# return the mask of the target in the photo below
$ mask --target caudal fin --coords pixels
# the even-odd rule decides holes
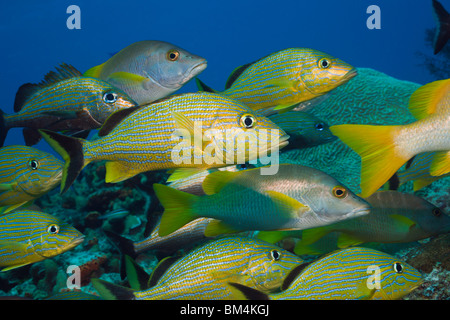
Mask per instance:
[[[61,155],[65,162],[61,184],[61,193],[65,193],[75,180],[78,175],[87,163],[85,162],[83,152],[83,144],[85,140],[79,138],[75,138],[67,136],[47,130],[38,130],[42,136],[53,149]]]
[[[216,93],[217,91],[213,89],[208,86],[198,78],[196,77],[195,79],[197,87],[199,91],[203,91],[207,92]]]
[[[153,185],[155,193],[165,210],[161,218],[158,233],[160,237],[166,236],[177,230],[193,220],[199,217],[195,212],[193,206],[199,197],[185,192],[180,191],[162,184],[155,184]]]
[[[436,23],[436,32],[434,40],[434,54],[440,52],[450,38],[450,15],[445,9],[439,1],[433,0],[433,12],[435,17]]]
[[[399,154],[398,148],[394,143],[394,138],[397,127],[398,126],[349,125],[338,125],[330,127],[331,132],[340,138],[347,145],[360,155],[361,159],[361,197],[366,198],[375,192],[396,173],[399,168],[409,159]]]

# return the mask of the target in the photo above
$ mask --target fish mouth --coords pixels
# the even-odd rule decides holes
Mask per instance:
[[[207,61],[206,60],[202,60],[187,71],[183,80],[183,84],[187,82],[197,75],[201,73],[202,71],[206,69],[207,65]]]
[[[362,207],[364,208],[356,208],[352,210],[349,212],[339,215],[319,215],[320,219],[325,222],[327,223],[340,221],[359,217],[370,213],[370,208],[366,207]]]
[[[72,240],[68,245],[68,249],[74,248],[75,247],[84,241],[85,237],[85,235],[82,235],[73,239]]]
[[[358,75],[357,69],[355,68],[352,69],[345,74],[342,79],[342,83],[346,83],[347,82],[353,78]]]

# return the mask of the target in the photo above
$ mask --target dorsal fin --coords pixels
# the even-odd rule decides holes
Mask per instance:
[[[26,103],[34,94],[38,92],[41,88],[39,85],[30,83],[26,83],[19,87],[19,88],[16,94],[14,104],[14,110],[15,112],[19,112]]]
[[[122,120],[135,111],[141,107],[139,106],[134,106],[136,107],[132,107],[124,109],[119,110],[111,114],[104,123],[98,132],[98,136],[101,137],[106,135],[110,133]]]
[[[41,87],[45,87],[56,83],[63,80],[69,79],[75,77],[82,77],[82,76],[81,72],[77,70],[77,69],[70,65],[65,63],[62,63],[59,67],[55,67],[56,71],[51,71],[47,73],[44,77],[44,80],[37,84]]]
[[[289,287],[292,283],[298,276],[310,263],[311,262],[306,262],[304,263],[299,265],[293,269],[291,271],[286,277],[283,282],[282,286],[281,286],[280,290],[283,291],[289,288]]]
[[[235,81],[247,68],[251,66],[254,62],[250,63],[248,63],[239,67],[235,68],[230,75],[226,82],[225,86],[225,90],[226,90],[232,86],[232,85]]]
[[[149,280],[148,279],[148,284],[147,288],[150,288],[157,284],[157,283],[164,274],[179,258],[180,257],[174,256],[170,256],[172,257],[167,257],[161,260],[155,268],[152,273]]]

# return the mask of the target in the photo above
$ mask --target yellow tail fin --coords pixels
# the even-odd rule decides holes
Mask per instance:
[[[154,184],[154,189],[155,193],[165,210],[161,218],[158,234],[162,237],[168,235],[199,217],[192,208],[199,197],[185,192],[180,191],[162,184]]]
[[[378,190],[387,181],[391,178],[394,174],[408,159],[400,155],[398,148],[394,143],[394,139],[398,126],[393,126],[352,125],[338,125],[330,127],[331,132],[361,156],[361,197],[366,198]]]

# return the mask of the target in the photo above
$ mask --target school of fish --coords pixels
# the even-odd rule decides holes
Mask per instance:
[[[227,80],[223,91],[215,91],[197,78],[207,66],[206,59],[167,42],[148,40],[131,43],[106,61],[83,72],[65,62],[48,73],[40,83],[20,85],[15,98],[13,114],[0,113],[0,268],[3,273],[62,254],[83,242],[84,235],[64,221],[33,207],[33,201],[59,186],[61,193],[68,192],[83,170],[89,170],[89,163],[104,161],[106,170],[105,183],[119,183],[145,172],[164,171],[171,174],[168,180],[153,184],[154,194],[164,209],[154,230],[137,242],[110,231],[104,231],[121,252],[121,276],[128,279],[129,288],[97,278],[91,281],[98,294],[62,293],[53,299],[213,300],[238,299],[302,300],[351,299],[401,299],[423,283],[421,274],[411,266],[384,252],[360,246],[368,242],[385,243],[411,242],[450,232],[450,216],[435,205],[413,194],[381,190],[391,177],[397,176],[401,184],[414,181],[414,191],[450,174],[450,79],[443,79],[424,85],[411,95],[408,108],[418,121],[406,125],[378,126],[351,124],[331,125],[307,112],[340,86],[357,77],[356,68],[332,55],[310,48],[289,48],[266,55],[255,62],[236,67]],[[311,148],[340,139],[361,156],[361,194],[356,193],[328,174],[312,167],[277,162],[279,153],[290,149]],[[151,274],[146,273],[135,259],[141,254],[155,250],[163,256]],[[22,127],[26,146],[3,146],[8,129]],[[33,147],[42,137],[63,160]],[[176,94],[177,90],[195,77],[199,92]],[[295,238],[295,245],[290,251],[278,244],[285,238]],[[321,255],[316,260],[305,262],[302,255]],[[369,268],[377,268],[378,278],[370,277]],[[440,34],[438,51],[448,40]],[[442,13],[443,7],[434,1],[434,8]],[[123,210],[110,215],[128,215]],[[88,138],[94,129],[98,136]],[[183,256],[173,255],[183,249]]]

